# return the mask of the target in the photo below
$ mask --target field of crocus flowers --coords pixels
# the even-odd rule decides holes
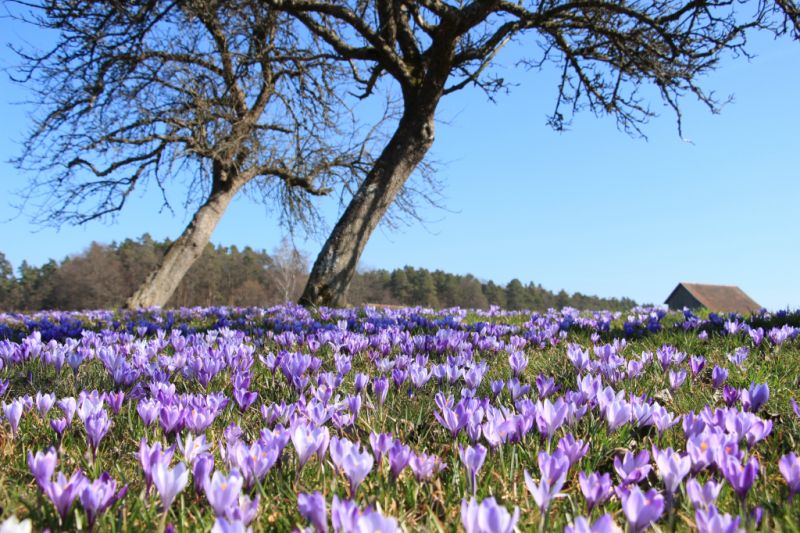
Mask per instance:
[[[522,531],[797,531],[800,527],[800,458],[800,389],[800,312],[761,313],[750,317],[671,313],[655,308],[637,308],[628,313],[583,313],[570,309],[540,313],[419,309],[306,309],[286,306],[264,309],[193,308],[170,311],[0,314],[0,498],[2,531],[330,531],[353,532],[432,531],[501,532]]]

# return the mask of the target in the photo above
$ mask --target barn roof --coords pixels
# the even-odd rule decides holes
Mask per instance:
[[[737,286],[727,285],[716,285],[680,282],[667,299],[666,304],[678,288],[682,286],[699,302],[706,308],[711,311],[722,312],[734,312],[742,314],[749,314],[754,313],[760,310],[761,306],[753,300]]]

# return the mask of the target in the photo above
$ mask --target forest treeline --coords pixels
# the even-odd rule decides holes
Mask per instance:
[[[129,239],[108,245],[93,243],[81,253],[59,261],[51,260],[39,267],[23,262],[16,271],[0,251],[0,310],[79,309],[119,308],[142,282],[166,251],[170,241],[159,242],[145,235],[137,239]],[[482,281],[471,275],[459,275],[407,266],[396,270],[362,270],[357,273],[349,289],[348,300],[353,305],[368,303],[379,304],[482,308],[496,305],[509,309],[527,309],[542,310],[552,307],[572,306],[581,309],[628,310],[637,303],[628,298],[606,298],[562,291],[555,293],[532,283],[524,284],[516,278],[503,287],[491,281]],[[167,307],[224,305],[231,306],[267,306],[298,299],[308,275],[308,259],[285,241],[270,253],[244,248],[208,245],[199,260],[193,265],[169,301]]]

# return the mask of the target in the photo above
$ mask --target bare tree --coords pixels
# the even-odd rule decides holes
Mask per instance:
[[[400,91],[403,109],[395,130],[335,226],[315,262],[301,301],[309,305],[339,305],[342,301],[368,239],[410,175],[426,155],[434,142],[434,118],[439,101],[445,96],[473,85],[491,96],[507,87],[505,80],[493,74],[492,67],[500,50],[511,40],[524,38],[528,53],[520,65],[535,68],[554,63],[561,73],[550,123],[556,130],[565,128],[572,113],[583,109],[616,117],[620,129],[639,135],[643,124],[654,115],[644,93],[653,88],[674,112],[681,128],[681,99],[689,94],[715,111],[719,103],[700,84],[702,76],[717,67],[724,54],[747,55],[747,32],[758,29],[779,33],[797,30],[797,8],[794,0],[764,1],[637,0],[633,1],[603,0],[482,0],[460,1],[434,0],[267,0],[277,9],[292,15],[328,45],[330,51],[351,66],[353,77],[365,96],[372,94],[382,78],[389,78]]]
[[[279,291],[282,302],[289,302],[297,297],[301,286],[308,273],[308,260],[294,245],[288,238],[283,238],[278,247],[272,252],[271,261],[268,267],[273,282]]]
[[[173,242],[158,267],[127,302],[130,307],[164,305],[188,269],[201,254],[233,197],[242,189],[275,207],[285,226],[312,228],[318,221],[313,198],[329,193],[336,185],[358,186],[363,161],[370,161],[362,143],[355,141],[352,117],[338,95],[343,65],[331,64],[310,39],[299,41],[296,20],[256,0],[219,0],[87,2],[49,0],[37,3],[17,2],[11,16],[55,34],[55,44],[43,50],[15,47],[23,62],[14,79],[33,88],[34,126],[15,165],[36,172],[23,194],[27,207],[33,206],[37,221],[49,224],[82,223],[115,215],[136,191],[152,186],[159,188],[167,209],[176,187],[185,186],[184,208],[197,207],[182,236]]]

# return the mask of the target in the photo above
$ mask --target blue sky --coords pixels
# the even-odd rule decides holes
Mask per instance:
[[[688,100],[685,106],[684,139],[679,138],[673,116],[666,110],[646,127],[647,142],[617,131],[613,120],[578,114],[569,132],[555,133],[545,125],[546,116],[552,109],[556,90],[554,72],[525,72],[507,65],[501,73],[520,85],[493,104],[473,89],[448,97],[441,106],[434,155],[439,162],[447,210],[427,210],[422,214],[429,222],[396,230],[378,229],[361,257],[363,266],[390,269],[407,265],[474,275],[504,284],[514,277],[555,290],[612,296],[630,296],[641,302],[662,302],[678,281],[737,284],[766,308],[799,307],[800,200],[800,108],[797,104],[799,45],[761,37],[754,39],[755,60],[724,61],[721,69],[707,78],[705,86],[736,98],[719,116]],[[18,153],[18,141],[29,125],[23,107],[13,104],[25,98],[25,91],[0,76],[0,110],[4,126],[0,133],[0,249],[16,268],[23,259],[36,264],[82,251],[91,241],[108,242],[149,233],[157,238],[177,237],[191,214],[158,212],[159,200],[153,192],[138,196],[115,221],[56,230],[31,226],[29,217],[14,210],[14,191],[23,189],[29,176],[19,174],[7,161]],[[272,250],[283,236],[274,215],[243,197],[234,202],[212,237],[214,243]],[[318,239],[299,240],[298,245],[313,258],[323,243]],[[19,36],[20,30],[0,19],[0,35]],[[330,202],[323,208],[330,226],[335,222],[337,208]],[[14,61],[6,48],[0,51],[0,65],[6,67]]]

